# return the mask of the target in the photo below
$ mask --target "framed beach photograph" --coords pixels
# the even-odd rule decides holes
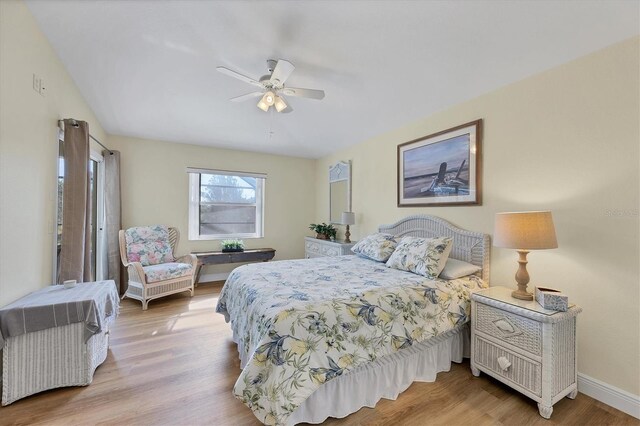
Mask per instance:
[[[399,207],[428,206],[481,205],[481,148],[482,120],[478,120],[398,145],[397,151],[398,171],[397,202]]]

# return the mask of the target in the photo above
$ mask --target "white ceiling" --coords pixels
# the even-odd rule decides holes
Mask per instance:
[[[29,0],[27,4],[106,131],[112,134],[314,158],[357,143],[541,71],[639,34],[640,2],[636,1],[305,1],[95,1]],[[253,87],[216,72],[216,66],[225,66],[255,78],[267,73],[267,58],[287,59],[297,67],[287,83],[291,86],[324,89],[327,97],[322,101],[288,98],[295,111],[289,114],[264,113],[255,106],[257,100],[231,104],[229,98],[253,91]]]

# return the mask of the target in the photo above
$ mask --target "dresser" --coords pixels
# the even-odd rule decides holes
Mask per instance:
[[[325,257],[329,257],[353,254],[350,249],[355,245],[355,242],[347,243],[343,241],[338,241],[322,240],[311,237],[305,237],[305,258]]]
[[[544,309],[535,301],[523,301],[511,297],[512,289],[504,287],[493,287],[472,294],[471,368],[473,376],[479,376],[482,371],[538,402],[539,414],[546,419],[550,418],[555,403],[566,396],[573,400],[577,394],[576,329],[576,317],[583,309],[572,304],[567,312],[558,312]]]

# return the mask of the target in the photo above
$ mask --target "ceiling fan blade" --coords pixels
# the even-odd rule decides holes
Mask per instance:
[[[277,63],[271,76],[270,81],[277,84],[276,79],[279,84],[284,84],[291,74],[295,68],[295,66],[289,62],[285,60],[280,59]]]
[[[221,73],[237,79],[247,83],[250,84],[260,87],[264,87],[260,82],[253,79],[244,75],[234,71],[225,67],[220,66],[216,68],[220,73]]]
[[[294,96],[315,99],[320,100],[324,98],[325,94],[323,90],[310,89],[300,88],[292,88],[288,87],[283,89],[282,88],[282,93],[289,96]]]
[[[235,102],[239,102],[261,96],[265,93],[262,92],[254,92],[250,93],[235,97],[230,99],[230,101]]]
[[[279,113],[284,113],[284,114],[293,112],[294,110],[291,105],[292,104],[287,104],[287,107]]]

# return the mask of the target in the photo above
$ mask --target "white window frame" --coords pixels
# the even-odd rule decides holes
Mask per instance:
[[[95,279],[98,281],[106,279],[106,274],[108,259],[108,251],[106,233],[105,195],[105,165],[103,155],[92,149],[90,151],[90,160],[97,162],[97,168],[96,172],[97,184],[96,241],[96,264]]]
[[[235,171],[204,169],[196,168],[187,168],[187,172],[189,176],[189,189],[188,236],[188,240],[215,240],[239,238],[246,239],[255,239],[264,237],[264,220],[265,200],[266,174]],[[259,183],[256,187],[256,233],[221,234],[212,234],[204,235],[200,234],[200,178],[201,174],[206,174],[223,175],[256,178]]]

